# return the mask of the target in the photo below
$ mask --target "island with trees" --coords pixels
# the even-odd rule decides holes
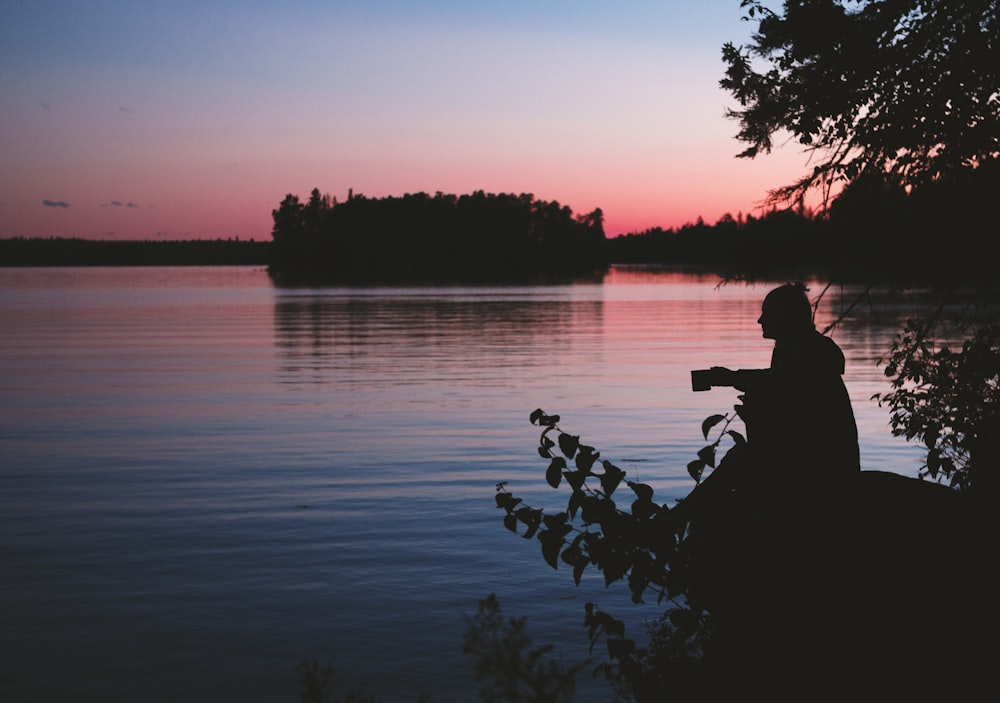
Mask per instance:
[[[372,198],[350,193],[343,203],[314,189],[306,203],[289,193],[272,213],[274,222],[270,269],[279,281],[324,278],[349,282],[365,282],[385,280],[464,281],[510,280],[542,274],[581,275],[607,270],[608,262],[602,210],[580,215],[554,201],[537,200],[532,194],[495,194],[478,191],[464,195],[414,193],[398,197]]]

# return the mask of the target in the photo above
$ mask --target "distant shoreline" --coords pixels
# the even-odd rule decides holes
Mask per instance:
[[[0,239],[0,268],[121,267],[186,266],[258,266],[270,269],[271,242],[233,239],[160,241],[148,240],[92,240],[80,238],[56,238],[16,238]],[[613,266],[725,275],[733,274],[729,267],[700,263],[641,261],[629,260],[609,263]],[[273,271],[278,280],[288,278],[290,283],[298,280],[294,274],[286,276]],[[813,275],[817,273],[807,268],[795,270],[797,274]]]
[[[237,239],[159,241],[143,240],[91,240],[79,238],[13,238],[0,240],[0,267],[172,266],[199,265],[268,265],[271,243]]]
[[[272,242],[234,238],[209,240],[92,240],[80,238],[16,238],[0,239],[0,268],[204,266],[255,266],[267,269],[279,284],[295,286],[325,283],[416,282],[464,282],[499,279],[495,276],[483,276],[471,271],[463,276],[461,266],[450,276],[432,275],[389,278],[370,277],[350,278],[322,272],[275,271],[272,259]],[[715,261],[705,256],[657,257],[655,251],[635,252],[620,248],[609,238],[610,255],[604,267],[647,267],[652,269],[718,275],[725,278],[755,280],[799,280],[805,277],[854,282],[893,282],[900,285],[971,284],[997,286],[991,274],[985,279],[968,258],[960,269],[941,264],[883,266],[860,259],[849,265],[820,263],[813,259],[766,262],[766,257],[744,260],[723,254]],[[569,279],[593,280],[597,270],[566,273],[537,271],[531,276],[510,276],[514,280],[532,280],[551,283]],[[618,238],[627,244],[629,238]]]

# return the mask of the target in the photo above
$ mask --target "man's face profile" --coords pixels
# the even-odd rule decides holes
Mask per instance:
[[[766,298],[762,306],[762,313],[758,320],[758,324],[760,324],[762,329],[762,337],[769,339],[775,339],[779,331],[780,323],[777,319],[773,304],[770,306]]]

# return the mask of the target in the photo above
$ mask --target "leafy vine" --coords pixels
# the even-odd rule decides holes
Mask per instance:
[[[591,652],[601,637],[605,638],[609,658],[618,665],[614,675],[636,689],[643,679],[655,675],[650,662],[657,654],[651,649],[697,647],[708,621],[708,610],[691,591],[689,523],[667,505],[654,500],[654,489],[648,484],[631,480],[625,471],[601,456],[601,452],[559,426],[560,417],[536,408],[529,417],[532,424],[542,429],[537,450],[540,457],[548,461],[544,479],[554,490],[568,485],[570,492],[565,510],[553,514],[530,506],[507,490],[507,482],[496,483],[496,507],[504,511],[503,524],[508,530],[527,539],[538,539],[544,560],[555,570],[561,563],[570,567],[575,584],[579,585],[586,569],[592,566],[603,574],[606,587],[618,581],[626,582],[633,602],[641,604],[649,591],[656,595],[656,603],[669,603],[658,637],[645,649],[626,636],[624,623],[587,602],[585,624],[589,629]],[[705,471],[716,467],[722,441],[728,437],[738,446],[746,443],[744,436],[729,427],[738,414],[714,414],[703,421],[701,429],[705,440],[718,427],[717,437],[697,452],[697,458],[688,463],[687,471],[697,485],[703,480]],[[612,667],[605,667],[610,677]]]

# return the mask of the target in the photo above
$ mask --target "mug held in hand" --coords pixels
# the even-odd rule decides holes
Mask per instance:
[[[701,370],[691,370],[691,379],[692,391],[698,392],[701,391],[707,391],[712,388],[711,379],[711,372],[708,368]]]

